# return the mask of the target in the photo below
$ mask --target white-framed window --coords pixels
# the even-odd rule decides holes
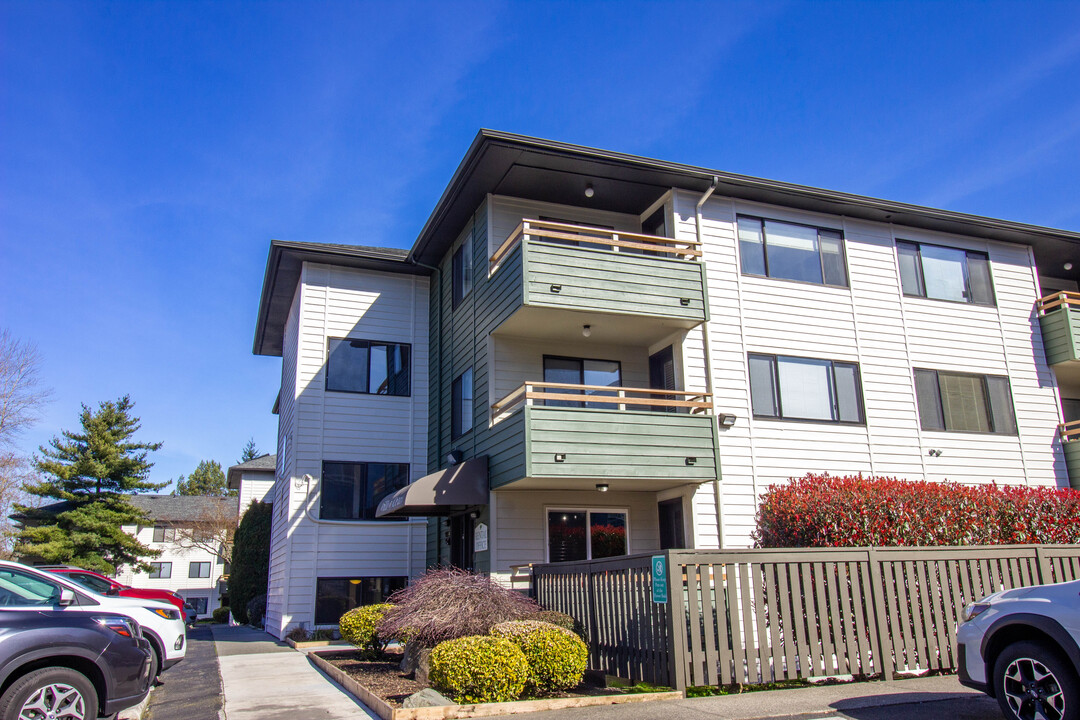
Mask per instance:
[[[155,526],[153,529],[153,543],[159,543],[174,542],[176,538],[176,529],[174,528],[162,526]]]
[[[750,353],[748,357],[753,413],[755,417],[850,424],[865,424],[859,367],[856,363],[819,359]]]
[[[150,562],[151,569],[149,574],[149,578],[154,579],[166,579],[171,578],[172,562]]]
[[[190,562],[188,578],[209,578],[210,576],[211,562]]]
[[[737,221],[741,268],[743,275],[754,275],[840,287],[848,287],[843,234],[839,230],[739,215]]]
[[[896,242],[902,289],[905,296],[926,298],[991,306],[995,303],[988,253],[902,240]]]
[[[629,514],[626,508],[545,508],[546,557],[548,562],[576,561],[611,557],[628,554],[629,544]]]

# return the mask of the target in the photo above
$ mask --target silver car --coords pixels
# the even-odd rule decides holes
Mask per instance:
[[[1013,589],[993,594],[965,608],[957,633],[960,682],[996,698],[1004,715],[1011,720],[1078,720],[1080,714],[1080,581]]]

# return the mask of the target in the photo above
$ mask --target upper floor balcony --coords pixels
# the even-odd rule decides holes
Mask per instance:
[[[491,256],[489,270],[490,280],[519,305],[498,330],[507,334],[530,335],[532,328],[560,323],[581,330],[581,313],[603,314],[612,322],[622,321],[626,335],[639,342],[648,342],[678,330],[695,327],[707,319],[707,295],[700,248],[696,242],[569,223],[525,218]]]
[[[1070,479],[1070,486],[1080,489],[1080,420],[1061,424],[1059,428],[1065,459],[1067,472]]]
[[[1062,291],[1040,298],[1037,302],[1037,307],[1046,357],[1049,365],[1080,361],[1080,293]]]
[[[710,395],[686,391],[528,381],[492,406],[493,424],[489,436],[491,489],[513,485],[511,489],[612,490],[656,491],[715,479],[719,470],[717,460],[718,432]]]

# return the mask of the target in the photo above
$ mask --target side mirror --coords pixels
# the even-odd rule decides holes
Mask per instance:
[[[110,586],[110,588],[104,593],[108,596],[120,596],[120,589],[115,586]]]
[[[66,607],[74,604],[76,597],[74,591],[68,588],[62,587],[60,590],[60,596],[57,604],[62,607]]]

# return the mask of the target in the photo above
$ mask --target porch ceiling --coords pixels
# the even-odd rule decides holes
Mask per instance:
[[[704,483],[686,483],[685,481],[653,478],[598,478],[594,479],[572,478],[540,478],[526,477],[495,489],[491,492],[508,492],[546,490],[569,491],[594,491],[598,497],[619,492],[658,492],[675,488],[700,485]],[[610,488],[605,494],[595,489],[597,483],[606,483]]]
[[[674,333],[692,328],[696,322],[635,315],[621,315],[523,306],[496,328],[493,335],[550,341],[638,346],[647,347],[664,339]],[[590,325],[591,335],[586,339],[583,335],[583,325]]]

